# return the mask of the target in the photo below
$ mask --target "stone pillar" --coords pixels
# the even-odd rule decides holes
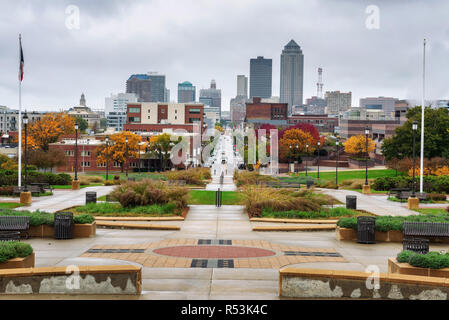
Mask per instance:
[[[419,199],[416,197],[412,198],[411,196],[409,199],[408,197],[408,208],[409,210],[418,209],[419,207]]]
[[[368,185],[363,185],[362,188],[362,193],[364,194],[368,194],[372,193],[370,191],[370,186]]]
[[[32,201],[32,199],[31,192],[21,192],[20,195],[20,203],[28,206],[31,205]]]
[[[72,190],[79,190],[80,188],[80,181],[78,180],[72,180]]]

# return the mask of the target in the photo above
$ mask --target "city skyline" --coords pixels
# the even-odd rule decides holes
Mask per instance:
[[[273,1],[213,1],[213,5],[202,1],[187,1],[182,3],[171,1],[121,3],[117,1],[73,1],[80,9],[80,29],[70,30],[65,26],[67,1],[6,2],[1,5],[0,19],[5,27],[0,29],[2,39],[0,55],[0,104],[17,109],[18,101],[17,71],[18,67],[18,34],[21,33],[25,60],[23,87],[23,107],[32,110],[58,110],[76,105],[80,92],[84,92],[95,109],[104,108],[104,98],[124,91],[123,82],[130,74],[147,72],[153,70],[166,75],[166,87],[175,93],[178,83],[188,78],[199,90],[209,88],[210,79],[215,79],[222,92],[223,110],[229,110],[229,100],[236,96],[235,79],[238,74],[249,76],[249,60],[257,56],[273,59],[272,96],[279,96],[280,54],[284,45],[291,39],[295,39],[307,55],[304,62],[304,100],[316,94],[316,68],[321,65],[324,70],[324,91],[353,92],[352,106],[357,106],[360,98],[381,96],[420,100],[421,82],[422,38],[428,37],[428,62],[426,99],[448,99],[449,93],[444,77],[449,71],[446,61],[449,54],[449,25],[444,16],[449,4],[435,1],[416,1],[407,5],[407,13],[402,13],[403,7],[383,1],[376,1],[380,11],[380,27],[377,31],[366,28],[365,21],[368,15],[364,12],[369,3],[346,0],[337,3],[329,1],[306,1],[299,6],[293,2],[279,4]],[[263,12],[276,12],[271,18],[273,23],[266,25]],[[213,45],[200,43],[202,38],[212,39]],[[152,45],[141,44],[143,38]],[[200,11],[206,6],[207,12]]]

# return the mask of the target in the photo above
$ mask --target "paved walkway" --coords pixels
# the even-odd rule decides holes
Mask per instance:
[[[212,178],[212,182],[206,186],[206,190],[215,191],[219,189],[223,191],[235,191],[237,188],[233,181],[233,177],[234,171],[237,165],[237,160],[234,156],[232,141],[232,136],[225,135],[221,136],[219,142],[217,143],[216,150],[215,162],[211,168]],[[223,172],[224,177],[223,184],[220,184],[220,177]],[[222,159],[226,160],[226,164],[222,164]]]
[[[91,191],[97,192],[97,198],[107,194],[113,190],[114,186],[97,186],[93,187],[89,187],[83,188],[79,190],[74,191],[69,189],[53,189],[53,196],[37,197],[33,197],[33,200],[31,206],[20,207],[15,210],[26,210],[33,211],[37,210],[49,212],[54,212],[62,210],[70,207],[77,206],[85,204],[85,197],[86,192]]]
[[[418,215],[419,213],[413,210],[409,210],[405,207],[402,207],[399,203],[387,200],[385,196],[377,196],[365,195],[361,193],[354,191],[341,189],[337,190],[329,189],[323,189],[317,188],[317,190],[322,190],[324,193],[332,196],[341,202],[346,203],[346,195],[357,195],[357,209],[364,210],[380,216],[399,216]]]

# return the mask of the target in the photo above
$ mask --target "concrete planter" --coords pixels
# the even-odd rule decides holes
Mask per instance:
[[[434,277],[449,278],[449,268],[435,269],[415,267],[407,263],[401,263],[397,262],[396,258],[388,258],[388,272],[391,273],[407,275]]]
[[[73,232],[74,238],[80,238],[91,237],[96,235],[96,221],[91,224],[75,224]],[[30,226],[28,233],[30,237],[50,238],[54,238],[54,227],[47,225],[42,225],[38,226]]]
[[[379,242],[402,242],[403,236],[402,231],[395,230],[391,230],[387,232],[375,231],[375,240]],[[336,230],[336,237],[338,240],[355,241],[357,238],[357,231],[353,229],[347,228],[343,228],[337,227]]]
[[[0,263],[0,269],[4,269],[23,268],[33,268],[35,264],[35,254],[33,251],[33,253],[26,257],[20,257],[11,259],[3,263]]]

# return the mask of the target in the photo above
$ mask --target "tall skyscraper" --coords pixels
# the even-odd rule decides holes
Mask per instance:
[[[252,97],[270,98],[272,93],[272,59],[266,59],[262,56],[259,56],[255,59],[250,59],[250,99],[254,98]]]
[[[126,83],[126,93],[132,93],[136,94],[139,102],[151,102],[151,80],[147,74],[134,74],[129,77]]]
[[[178,83],[178,103],[182,103],[193,102],[196,100],[196,87],[192,85],[192,83],[185,81],[186,82]]]
[[[248,95],[248,78],[244,75],[237,75],[237,96],[242,96],[247,97]]]
[[[160,75],[155,72],[151,72],[147,74],[149,75],[148,76],[151,81],[151,102],[166,102],[165,81],[165,75]]]
[[[199,102],[209,106],[218,108],[220,111],[220,118],[221,116],[221,90],[216,88],[216,84],[215,80],[212,80],[209,89],[201,89],[200,92]]]
[[[291,40],[284,48],[281,55],[280,84],[280,99],[281,103],[288,103],[289,108],[289,112],[291,115],[292,106],[297,105],[303,105],[303,87],[304,65],[304,56],[300,47],[294,40]]]

